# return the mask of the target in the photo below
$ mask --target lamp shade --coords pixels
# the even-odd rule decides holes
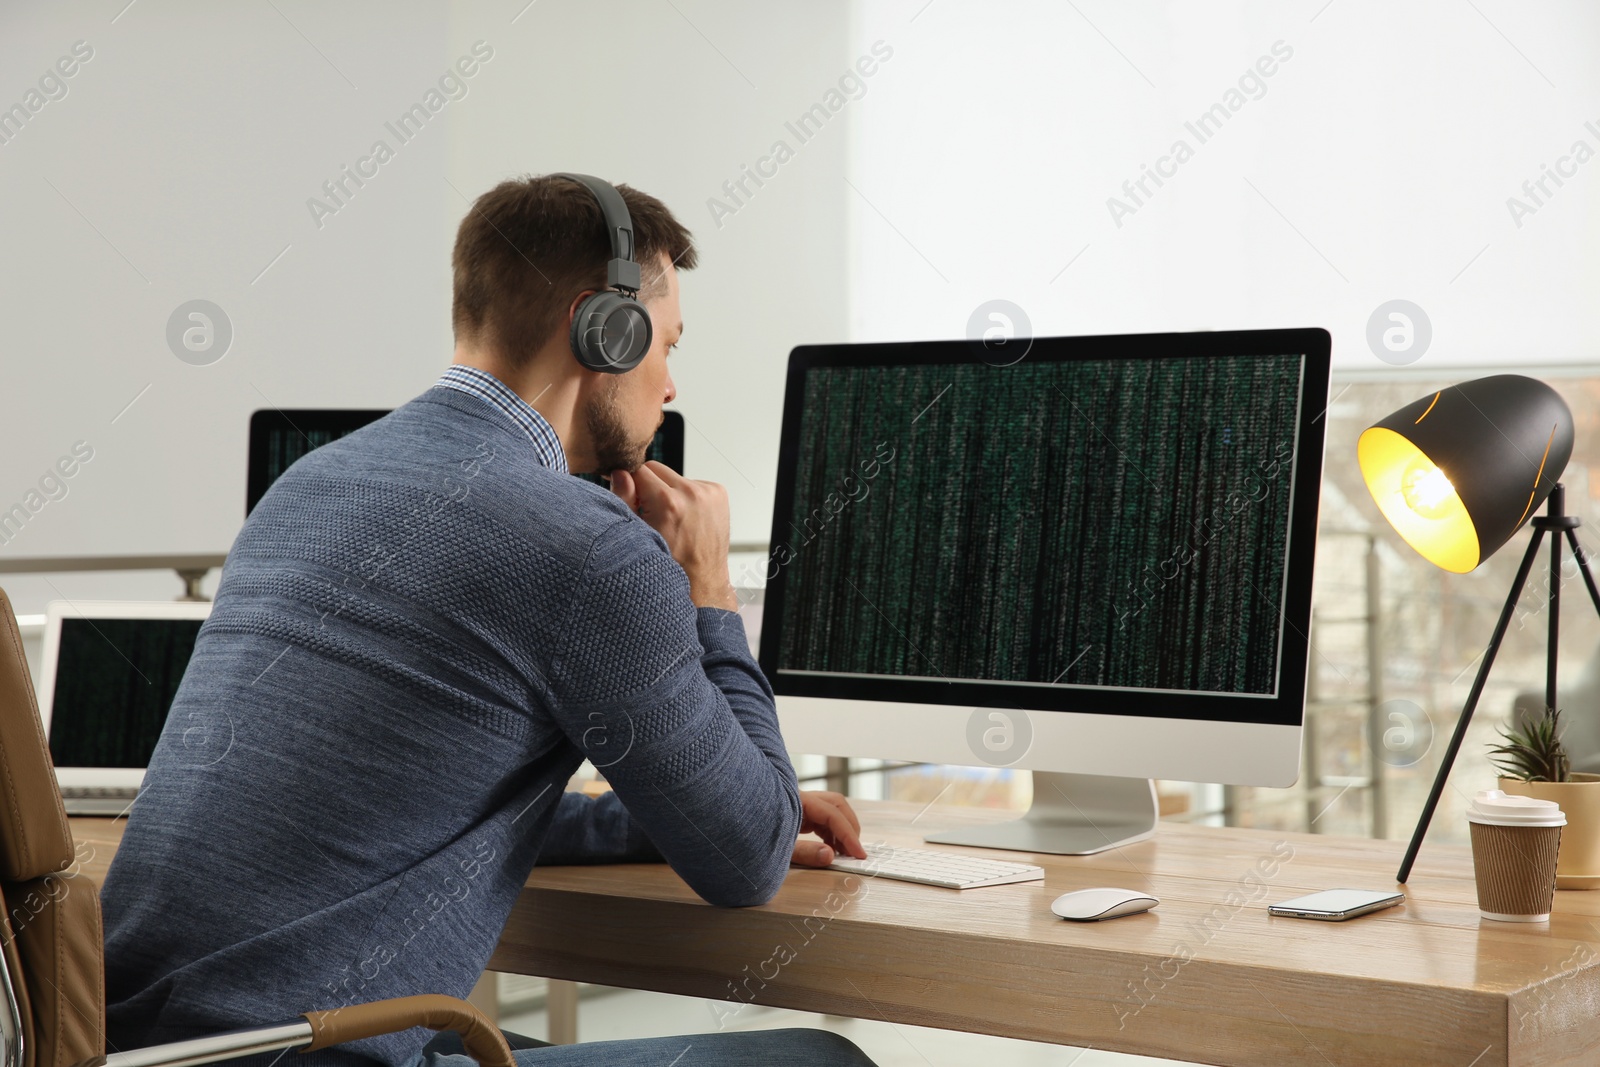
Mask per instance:
[[[1358,458],[1367,487],[1385,517],[1407,543],[1434,564],[1454,573],[1468,573],[1498,550],[1538,508],[1558,482],[1570,458],[1574,439],[1573,418],[1561,395],[1545,383],[1520,375],[1496,375],[1456,385],[1419,399],[1365,430],[1358,440]]]

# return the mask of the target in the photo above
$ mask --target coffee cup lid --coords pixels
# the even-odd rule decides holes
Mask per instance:
[[[1566,824],[1566,817],[1556,802],[1509,794],[1497,789],[1478,791],[1467,812],[1468,821],[1488,825],[1517,826],[1561,826]]]

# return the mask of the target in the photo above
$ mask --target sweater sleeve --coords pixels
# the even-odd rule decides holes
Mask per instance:
[[[565,733],[607,778],[632,822],[694,890],[710,903],[732,907],[764,903],[776,893],[787,871],[801,819],[796,778],[781,741],[770,687],[748,650],[741,620],[732,611],[694,608],[686,578],[657,533],[630,515],[597,537],[576,588],[563,652],[551,662],[551,710]]]

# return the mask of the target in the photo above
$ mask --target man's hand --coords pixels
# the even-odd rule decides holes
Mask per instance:
[[[660,462],[649,461],[632,473],[621,469],[610,474],[611,489],[626,505],[659,532],[689,579],[691,599],[696,606],[737,610],[738,604],[729,576],[728,561],[730,530],[729,507],[725,487],[715,482],[687,479]]]
[[[793,849],[792,864],[811,867],[825,867],[832,863],[837,851],[858,859],[866,859],[866,852],[860,841],[860,823],[845,797],[835,792],[821,791],[802,791],[800,795],[802,806],[801,834],[816,834],[820,840],[799,839]]]

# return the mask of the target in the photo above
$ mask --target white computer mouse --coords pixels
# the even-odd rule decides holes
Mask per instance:
[[[1158,905],[1158,899],[1145,893],[1125,889],[1104,887],[1086,889],[1070,892],[1057,897],[1051,905],[1052,912],[1061,918],[1076,921],[1099,921],[1144,912]]]

